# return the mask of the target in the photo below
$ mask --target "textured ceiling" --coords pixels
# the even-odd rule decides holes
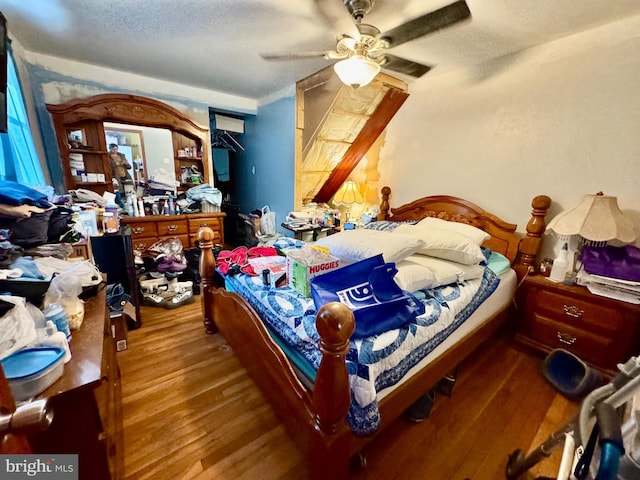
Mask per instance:
[[[26,50],[62,57],[185,84],[252,98],[259,98],[286,87],[326,66],[328,61],[322,59],[269,62],[260,58],[259,53],[329,50],[335,48],[335,36],[350,28],[349,19],[342,26],[332,25],[319,13],[318,6],[343,8],[339,0],[0,0],[0,9],[7,18],[10,32]],[[429,76],[475,64],[564,36],[640,13],[640,0],[468,0],[472,20],[397,47],[390,53],[436,67],[419,81],[428,81]],[[452,2],[454,0],[376,0],[374,10],[364,19],[384,31]]]

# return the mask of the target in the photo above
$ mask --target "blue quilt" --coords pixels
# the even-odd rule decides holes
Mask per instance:
[[[377,392],[395,384],[415,365],[460,326],[497,287],[500,280],[490,269],[486,268],[483,277],[479,279],[415,292],[425,305],[427,311],[405,327],[364,339],[352,340],[346,359],[352,398],[347,420],[355,434],[368,435],[376,431],[380,426]],[[245,298],[262,318],[269,330],[290,348],[299,353],[299,357],[305,360],[312,371],[316,371],[320,364],[321,354],[318,347],[319,337],[315,325],[316,309],[311,298],[302,297],[290,287],[270,288],[264,286],[260,277],[241,274],[225,278],[227,289],[236,292]]]

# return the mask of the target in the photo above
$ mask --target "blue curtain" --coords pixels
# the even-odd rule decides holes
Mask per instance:
[[[43,171],[37,156],[24,103],[24,99],[18,78],[14,61],[10,49],[7,53],[7,110],[8,130],[6,134],[0,133],[1,148],[0,153],[0,180],[8,180],[31,186],[45,186],[45,181]]]

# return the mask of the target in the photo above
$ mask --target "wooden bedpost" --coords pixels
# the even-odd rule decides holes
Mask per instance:
[[[380,206],[380,212],[377,218],[378,221],[387,220],[389,217],[389,211],[390,207],[389,203],[389,199],[391,192],[390,187],[386,186],[381,189],[382,198]]]
[[[203,318],[206,334],[215,334],[218,330],[213,320],[213,297],[211,289],[217,286],[214,279],[216,266],[215,259],[213,252],[213,246],[214,232],[209,226],[202,226],[198,232],[198,238],[200,250],[199,271],[201,278],[201,293],[202,297],[201,301]]]
[[[345,357],[350,348],[349,340],[355,328],[354,314],[346,306],[337,302],[330,302],[319,309],[316,319],[316,327],[320,337],[319,347],[322,354],[322,359],[316,375],[312,398],[313,411],[315,411],[314,430],[310,444],[309,459],[309,467],[313,479],[346,479],[348,474],[350,450],[349,445],[350,436],[343,433],[350,430],[346,417],[351,402],[350,386],[345,361]]]
[[[551,204],[551,198],[545,195],[540,195],[533,198],[531,205],[532,205],[531,219],[529,221],[526,228],[526,236],[522,240],[519,247],[519,257],[514,267],[519,280],[523,278],[535,264],[536,259],[540,246],[542,240],[542,236],[546,228],[545,217]]]

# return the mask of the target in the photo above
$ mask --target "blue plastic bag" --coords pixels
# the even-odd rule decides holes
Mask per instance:
[[[425,311],[424,305],[411,294],[402,290],[392,278],[398,272],[394,263],[385,263],[381,254],[312,278],[310,282],[312,298],[317,309],[327,303],[336,301],[344,304],[353,311],[356,325],[352,338],[364,338],[402,327]]]

